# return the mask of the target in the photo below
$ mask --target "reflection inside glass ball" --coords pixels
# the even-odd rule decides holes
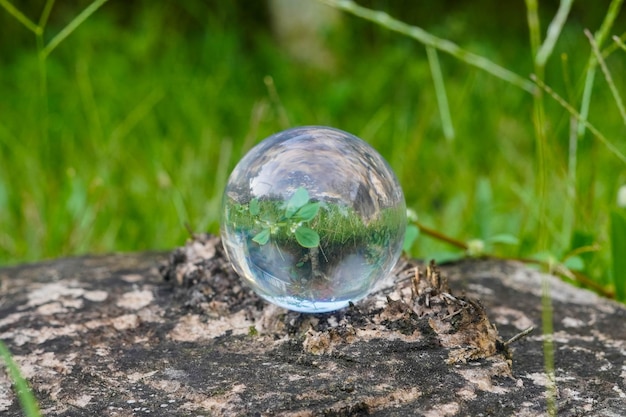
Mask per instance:
[[[390,166],[370,145],[353,135],[334,128],[313,126],[289,129],[269,137],[255,147],[237,164],[228,181],[224,195],[221,225],[222,241],[231,263],[246,284],[267,301],[291,310],[313,313],[337,310],[365,297],[378,281],[390,273],[401,252],[406,225],[406,208],[402,190]]]

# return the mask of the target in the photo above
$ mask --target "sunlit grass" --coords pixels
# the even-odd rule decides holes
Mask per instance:
[[[1,340],[0,343],[0,359],[6,368],[8,376],[12,382],[18,398],[20,402],[23,412],[26,417],[40,417],[41,415],[37,401],[30,388],[27,381],[23,377],[9,350]]]

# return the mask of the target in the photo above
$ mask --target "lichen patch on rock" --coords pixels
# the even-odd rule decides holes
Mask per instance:
[[[140,290],[138,291],[130,291],[123,294],[117,302],[116,305],[123,308],[130,310],[139,310],[148,305],[152,302],[154,298],[152,292],[149,290]]]

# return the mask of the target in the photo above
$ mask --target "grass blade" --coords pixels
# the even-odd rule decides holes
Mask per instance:
[[[612,211],[611,216],[611,236],[613,281],[615,290],[616,299],[620,301],[626,301],[626,217],[620,212],[616,211]]]
[[[598,46],[596,42],[591,33],[587,29],[584,32],[588,38],[590,42],[592,49],[601,68],[605,76],[605,78],[610,89],[616,102],[617,106],[624,121],[625,126],[626,124],[626,109],[619,93],[608,68],[602,56]]]
[[[573,0],[561,0],[558,11],[548,28],[545,41],[541,46],[535,57],[535,61],[536,65],[543,67],[551,55],[567,18],[573,2]]]
[[[540,47],[541,42],[540,33],[540,24],[538,14],[538,4],[537,0],[526,0],[527,16],[527,22],[529,30],[531,45],[531,49],[533,56],[536,56]]]
[[[623,42],[626,38],[626,32],[625,32],[621,34],[623,35],[618,36],[616,35],[612,36],[612,39],[616,42],[612,43],[603,50],[602,51],[602,55],[604,59],[606,59],[614,52],[620,48],[619,42]]]
[[[474,220],[478,228],[480,238],[485,241],[491,237],[491,225],[493,217],[493,194],[490,179],[483,177],[477,181],[475,193],[474,214],[475,215]]]
[[[41,416],[37,402],[27,382],[21,374],[17,365],[13,359],[10,352],[3,342],[0,340],[0,357],[4,361],[10,378],[13,382],[16,391],[24,414],[28,417],[39,417]]]
[[[550,275],[544,274],[542,280],[542,328],[543,336],[544,368],[547,378],[546,394],[547,406],[547,411],[549,416],[557,416],[558,412],[558,408],[556,399],[557,393],[557,387],[555,363],[554,328],[553,327],[553,310],[549,277],[553,272],[550,267]]]
[[[577,194],[576,186],[577,182],[577,167],[578,163],[577,159],[578,153],[578,140],[576,131],[577,121],[574,117],[570,117],[568,141],[568,154],[567,177],[567,195],[569,199],[569,203],[565,207],[563,214],[563,224],[562,228],[564,241],[570,239],[574,223]]]
[[[12,16],[18,21],[23,24],[26,28],[36,34],[42,31],[41,27],[37,25],[27,17],[11,3],[7,0],[0,0],[0,5]]]
[[[593,87],[595,76],[596,68],[595,57],[593,63],[590,59],[587,70],[581,103],[578,121],[577,132],[577,136],[578,140],[582,139],[585,133],[586,128],[587,128],[586,124],[588,117],[591,98],[591,92]]]
[[[577,119],[579,123],[583,123],[587,129],[589,129],[595,137],[603,143],[611,153],[612,153],[619,159],[626,164],[626,156],[601,133],[598,129],[585,119],[575,109],[553,90],[536,77],[532,76],[531,77],[537,84],[537,85],[547,93],[573,116]]]
[[[624,185],[619,188],[617,196],[617,203],[618,207],[625,208],[626,208],[626,185]]]
[[[279,120],[283,128],[286,129],[290,127],[291,125],[286,109],[283,105],[277,90],[273,77],[269,76],[264,77],[264,82],[268,91],[269,97],[271,102],[274,106],[278,114]]]
[[[112,132],[109,139],[110,143],[116,144],[120,142],[131,132],[133,128],[141,122],[163,98],[164,94],[161,90],[155,89],[142,100]]]
[[[215,179],[213,185],[213,195],[208,202],[205,214],[197,225],[200,230],[205,230],[211,225],[219,224],[218,223],[215,213],[219,213],[219,211],[223,201],[223,191],[226,185],[229,174],[229,166],[232,154],[233,143],[231,139],[223,139],[219,149],[220,158],[215,171]]]
[[[409,224],[406,229],[405,234],[403,245],[403,252],[410,255],[410,251],[417,238],[418,238],[420,229],[416,226],[412,224]]]
[[[599,30],[594,36],[595,40],[599,47],[601,47],[608,36],[614,22],[619,14],[624,0],[612,0],[612,1],[607,12]],[[591,56],[590,59],[594,59]]]
[[[612,36],[614,37],[612,38],[617,46],[624,50],[626,53],[626,44],[618,37],[616,36]]]
[[[463,49],[456,44],[448,40],[440,38],[431,34],[420,27],[409,25],[399,20],[393,18],[384,12],[372,10],[358,5],[351,0],[317,0],[330,6],[349,13],[375,23],[392,31],[394,31],[416,40],[423,44],[447,53],[464,62],[480,69],[531,93],[535,93],[535,86],[526,79],[482,56],[470,52]]]
[[[80,25],[90,16],[109,0],[96,0],[86,8],[78,15],[54,37],[45,47],[42,52],[43,56],[47,56]]]
[[[547,242],[545,225],[546,221],[545,204],[547,170],[546,157],[546,148],[547,136],[546,131],[544,98],[541,90],[533,96],[533,124],[535,132],[537,171],[537,201],[539,217],[539,231],[537,235],[538,246],[540,250],[544,250]],[[544,79],[545,66],[541,65],[536,58],[538,54],[541,42],[540,31],[540,24],[538,12],[538,4],[537,0],[526,0],[528,26],[529,30],[532,56],[535,57],[534,68],[536,76],[540,81]]]
[[[50,13],[55,2],[55,0],[47,0],[39,20],[39,26],[42,30],[46,27],[48,19],[50,15]]]
[[[455,135],[454,128],[452,124],[451,116],[445,86],[445,84],[441,70],[436,49],[427,45],[426,50],[432,76],[443,129],[444,135],[447,140],[450,141],[454,140]]]
[[[584,136],[585,130],[588,127],[586,123],[588,118],[592,88],[594,83],[597,61],[593,52],[589,58],[587,66],[587,71],[581,104],[579,121],[578,125],[577,134],[579,140]],[[612,0],[603,22],[599,30],[594,37],[597,45],[600,49],[608,35],[613,24],[619,13],[624,0]]]

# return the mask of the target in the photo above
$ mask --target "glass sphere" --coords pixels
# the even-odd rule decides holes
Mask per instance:
[[[406,225],[406,210],[403,192],[392,170],[379,153],[364,141],[344,131],[327,127],[310,126],[290,129],[269,137],[250,150],[237,165],[228,180],[223,199],[221,230],[223,244],[230,261],[245,283],[264,299],[287,309],[311,313],[334,311],[365,297],[379,280],[389,274],[401,254]]]

